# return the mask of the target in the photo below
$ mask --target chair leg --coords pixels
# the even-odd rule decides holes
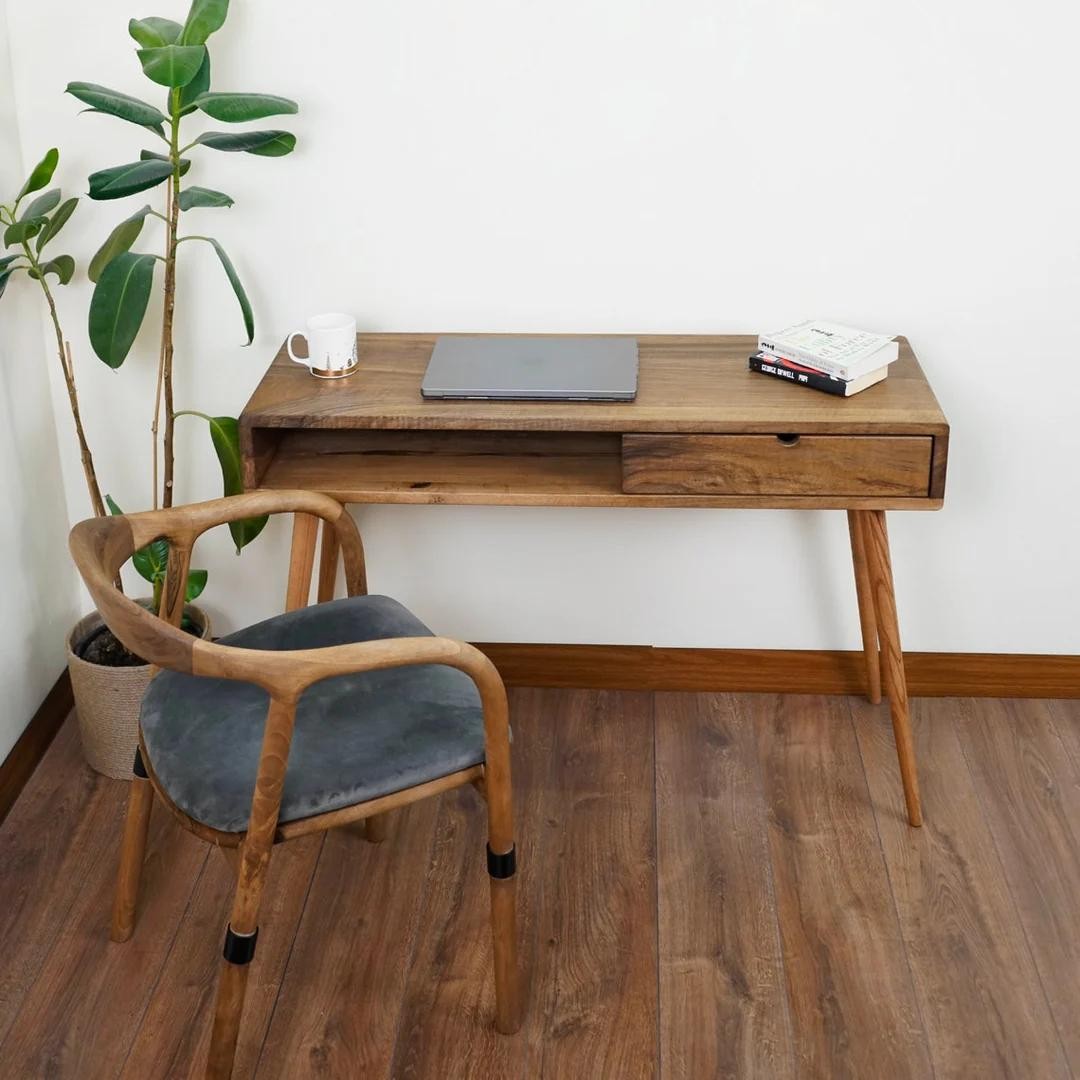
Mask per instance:
[[[503,1034],[514,1034],[521,1025],[520,983],[517,954],[516,912],[516,860],[514,847],[500,855],[493,852],[488,846],[488,861],[493,939],[494,945],[494,969],[496,1000],[496,1029]],[[498,876],[498,872],[505,872],[507,877]]]
[[[516,917],[516,850],[513,834],[508,746],[502,746],[495,756],[489,743],[484,790],[488,814],[487,870],[489,875],[496,1003],[496,1028],[501,1034],[513,1034],[521,1025],[521,988],[518,967]],[[493,756],[501,758],[500,767],[494,768]]]
[[[373,815],[364,820],[364,836],[370,843],[380,843],[384,841],[387,834],[389,822],[389,811]]]
[[[135,925],[138,894],[153,801],[153,790],[142,761],[141,752],[137,748],[133,768],[133,773],[121,846],[118,874],[111,921],[110,937],[113,942],[124,942],[130,939]]]
[[[881,680],[877,626],[863,525],[857,510],[847,510],[853,564],[867,679],[867,697],[872,704],[879,704],[881,700]]]
[[[206,1073],[207,1080],[227,1080],[232,1074],[251,960],[254,956],[258,933],[257,919],[270,852],[269,846],[262,856],[246,851],[246,842],[241,848],[239,877],[230,920],[226,933],[214,1015]]]
[[[212,1080],[227,1080],[232,1073],[250,963],[254,956],[258,932],[258,916],[277,825],[295,715],[295,699],[272,698],[269,705],[246,835],[240,849],[238,878],[223,951],[223,966],[219,980],[206,1074]]]
[[[205,1076],[207,1080],[229,1080],[232,1074],[250,964],[250,957],[244,960],[241,953],[235,951],[237,944],[253,953],[256,934],[246,937],[237,935],[234,944],[233,956],[240,959],[229,959],[229,952],[232,932],[228,929],[226,940],[226,957],[222,962],[217,994],[209,1055]]]
[[[863,515],[864,535],[870,560],[875,606],[885,665],[891,716],[909,822],[914,828],[923,825],[913,738],[911,731],[904,665],[900,639],[885,513],[876,511],[859,511]]]

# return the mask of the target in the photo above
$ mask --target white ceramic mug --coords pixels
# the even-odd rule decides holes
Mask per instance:
[[[313,316],[306,320],[305,329],[296,331],[289,335],[286,345],[289,356],[294,361],[308,367],[313,375],[323,378],[340,378],[351,374],[357,367],[356,338],[356,320],[352,317],[338,312]],[[293,352],[293,339],[299,336],[306,337],[308,345],[308,357],[300,357]]]

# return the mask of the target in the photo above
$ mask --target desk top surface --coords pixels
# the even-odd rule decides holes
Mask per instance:
[[[749,372],[746,359],[757,347],[752,336],[638,336],[640,355],[638,399],[631,403],[424,401],[419,386],[438,334],[363,334],[358,336],[359,369],[342,380],[320,380],[288,358],[283,346],[240,417],[244,428],[367,429],[610,432],[757,432],[947,434],[948,423],[906,339],[901,338],[900,356],[885,381],[847,400]]]

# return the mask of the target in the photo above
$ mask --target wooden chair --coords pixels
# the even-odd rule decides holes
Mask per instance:
[[[340,504],[325,496],[303,491],[264,491],[159,511],[82,521],[70,533],[71,554],[103,618],[122,643],[160,668],[144,700],[111,927],[113,941],[127,941],[134,929],[137,895],[152,803],[155,793],[189,831],[224,849],[238,849],[236,890],[227,929],[206,1075],[217,1078],[231,1075],[250,961],[255,953],[260,900],[274,843],[365,818],[371,839],[384,812],[471,782],[486,799],[497,1029],[510,1034],[520,1025],[515,929],[515,871],[507,701],[502,681],[489,659],[468,644],[435,636],[394,600],[367,596],[363,550],[356,526]],[[205,530],[229,521],[281,511],[296,514],[286,613],[213,644],[179,630],[193,543]],[[113,586],[120,568],[137,549],[161,537],[170,545],[160,618],[126,598]],[[348,598],[305,608],[311,572],[310,547],[295,540],[301,534],[313,540],[319,518],[324,522],[322,573],[332,583],[339,550],[344,563]],[[331,783],[319,787],[321,767],[338,770]],[[214,761],[185,761],[213,751]],[[355,777],[337,775],[351,763]],[[410,737],[393,738],[404,724]]]

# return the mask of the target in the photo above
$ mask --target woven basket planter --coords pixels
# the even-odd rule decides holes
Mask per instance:
[[[67,656],[83,752],[87,762],[97,772],[113,778],[130,780],[135,751],[138,744],[138,720],[142,698],[150,682],[152,668],[150,664],[127,667],[111,667],[87,662],[77,655],[83,644],[104,624],[101,616],[95,611],[78,622],[68,637]],[[201,609],[188,604],[186,612],[202,630],[201,636],[208,640],[211,632],[209,618]],[[149,600],[139,602],[149,607]]]

